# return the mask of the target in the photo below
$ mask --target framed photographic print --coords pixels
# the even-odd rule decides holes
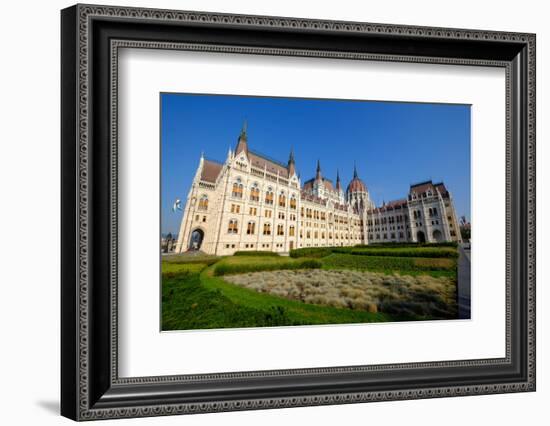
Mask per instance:
[[[77,420],[148,416],[527,391],[535,391],[535,38],[532,34],[83,5],[62,10],[62,415]]]

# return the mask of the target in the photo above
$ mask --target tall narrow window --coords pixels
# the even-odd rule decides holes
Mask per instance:
[[[279,207],[285,207],[286,205],[286,198],[284,192],[281,192],[279,196],[278,203]]]
[[[266,192],[265,201],[266,204],[271,205],[272,205],[274,201],[274,197],[273,190],[271,187],[269,187]]]
[[[292,224],[289,228],[289,236],[295,236],[295,228]]]
[[[207,210],[208,208],[208,196],[205,194],[201,196],[201,197],[199,200],[198,209],[201,210]]]
[[[297,203],[296,196],[293,194],[290,199],[290,208],[295,210],[297,207]]]
[[[263,228],[263,235],[271,235],[271,227],[270,223],[264,223]]]
[[[252,186],[250,193],[250,201],[257,202],[259,201],[260,197],[260,191],[258,185],[259,184],[255,182]]]
[[[253,235],[255,232],[255,222],[251,221],[249,221],[247,225],[247,234],[249,235]]]
[[[228,229],[228,233],[232,233],[234,234],[238,233],[238,223],[236,219],[231,219],[229,222]]]
[[[278,224],[277,227],[277,235],[282,236],[280,235],[284,235],[284,226],[282,224]]]
[[[236,198],[242,198],[243,194],[243,186],[242,182],[240,178],[236,178],[238,179],[233,183],[232,193],[232,196]]]

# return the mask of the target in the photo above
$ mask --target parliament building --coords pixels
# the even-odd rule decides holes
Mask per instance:
[[[459,226],[451,195],[443,183],[423,182],[411,185],[407,197],[375,206],[364,183],[359,177],[356,167],[352,179],[344,190],[337,172],[335,183],[323,175],[319,160],[314,178],[302,182],[297,172],[294,156],[291,150],[287,164],[281,163],[249,149],[245,125],[241,131],[235,150],[230,149],[224,162],[211,161],[201,156],[186,202],[175,251],[200,250],[208,254],[228,255],[245,250],[287,252],[293,249],[308,247],[352,246],[359,244],[398,242],[428,242],[461,241]]]

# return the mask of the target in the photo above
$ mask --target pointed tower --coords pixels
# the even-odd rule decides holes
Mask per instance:
[[[292,147],[289,156],[289,158],[287,167],[289,175],[289,177],[293,176],[296,172],[295,166],[295,162],[293,149]]]
[[[317,181],[321,181],[322,179],[321,170],[320,161],[319,158],[317,162],[316,175],[316,179]]]
[[[354,210],[359,212],[363,211],[372,207],[372,203],[369,196],[368,190],[366,186],[363,181],[359,178],[356,165],[354,162],[354,169],[353,178],[350,182],[347,188],[346,194],[347,198],[347,202],[352,206]]]
[[[237,146],[235,150],[235,155],[239,154],[239,153],[244,151],[247,156],[248,154],[247,133],[247,124],[246,120],[245,120],[240,134],[238,140]]]
[[[339,170],[337,169],[336,183],[336,187],[335,188],[338,195],[338,202],[341,204],[345,204],[345,196],[344,191],[342,187],[340,178],[339,174]]]

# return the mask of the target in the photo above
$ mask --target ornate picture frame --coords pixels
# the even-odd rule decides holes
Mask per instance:
[[[61,151],[62,167],[62,189],[61,376],[61,414],[75,420],[85,420],[257,409],[531,391],[535,390],[535,34],[517,33],[254,16],[87,5],[77,5],[61,11],[62,91]],[[118,50],[123,47],[341,59],[500,67],[506,71],[506,354],[503,358],[392,364],[333,366],[319,368],[120,378],[118,372],[117,272],[118,248],[117,122]]]

